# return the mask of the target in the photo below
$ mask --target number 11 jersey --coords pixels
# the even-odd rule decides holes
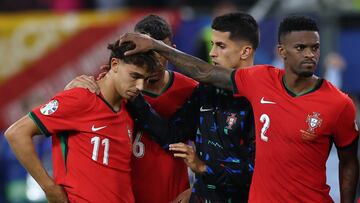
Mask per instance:
[[[133,123],[125,108],[125,103],[123,101],[120,112],[115,112],[107,102],[102,97],[92,93],[85,89],[77,88],[61,92],[52,98],[47,104],[35,108],[29,115],[44,134],[48,136],[52,135],[52,153],[55,182],[64,187],[68,195],[70,202],[134,202],[133,192],[131,187],[130,168],[131,150]]]

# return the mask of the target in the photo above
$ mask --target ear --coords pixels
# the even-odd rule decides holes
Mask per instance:
[[[240,58],[243,60],[245,60],[251,56],[252,56],[253,52],[253,50],[252,46],[246,45],[241,49],[241,53]]]
[[[111,65],[110,69],[114,71],[116,73],[118,71],[119,59],[113,58],[111,60]]]
[[[277,46],[277,50],[278,54],[281,58],[286,59],[286,51],[284,47],[284,45],[279,43]]]

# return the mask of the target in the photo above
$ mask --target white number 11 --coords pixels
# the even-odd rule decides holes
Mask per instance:
[[[99,146],[100,142],[100,138],[96,136],[91,139],[91,144],[94,144],[92,156],[92,159],[95,161],[97,161],[98,157]],[[103,164],[108,165],[108,160],[109,154],[108,156],[109,148],[109,140],[108,138],[104,138],[101,143],[104,147]]]

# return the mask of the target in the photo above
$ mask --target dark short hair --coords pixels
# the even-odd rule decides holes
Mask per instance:
[[[319,29],[315,20],[309,17],[305,16],[301,16],[293,15],[294,16],[290,16],[283,19],[279,26],[278,31],[278,42],[280,43],[283,36],[290,33],[290,32],[297,31],[314,31],[319,32]]]
[[[158,66],[154,51],[150,51],[142,53],[138,53],[130,55],[126,55],[126,57],[124,54],[126,51],[134,49],[136,45],[132,42],[125,42],[121,44],[120,43],[118,39],[116,42],[108,45],[108,49],[110,49],[111,53],[109,61],[109,66],[111,66],[111,59],[113,58],[117,58],[123,61],[124,63],[129,64],[136,65],[136,66],[145,68],[150,71],[152,71]]]
[[[146,16],[135,25],[134,31],[137,32],[150,35],[153,38],[159,40],[163,40],[167,38],[171,39],[172,37],[172,33],[170,25],[162,18],[159,16],[153,14],[149,14],[151,15]]]
[[[235,39],[240,40],[245,40],[251,43],[254,49],[258,48],[259,42],[259,28],[257,23],[255,19],[250,15],[245,13],[240,12],[236,12],[234,13],[230,13],[219,16],[214,19],[211,26],[212,29],[223,32],[230,32],[230,39],[233,40]]]

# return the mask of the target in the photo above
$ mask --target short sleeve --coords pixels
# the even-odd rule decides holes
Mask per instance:
[[[86,90],[80,90],[80,88],[73,89],[61,92],[54,96],[51,100],[46,103],[35,108],[29,113],[30,118],[34,121],[44,135],[49,136],[52,134],[54,134],[66,131],[71,131],[78,130],[77,124],[88,109],[90,96],[91,93]],[[86,97],[86,99],[83,98]]]
[[[239,97],[244,96],[246,97],[253,92],[257,85],[256,82],[258,79],[262,77],[262,75],[266,74],[267,70],[268,70],[267,66],[263,65],[259,65],[255,66],[251,66],[246,68],[238,68],[233,71],[231,75],[231,80],[233,88],[233,93],[235,97]]]
[[[344,108],[338,117],[335,129],[334,140],[337,147],[345,147],[353,142],[358,136],[359,131],[356,123],[355,108],[355,106],[350,98],[347,97],[346,103]]]

